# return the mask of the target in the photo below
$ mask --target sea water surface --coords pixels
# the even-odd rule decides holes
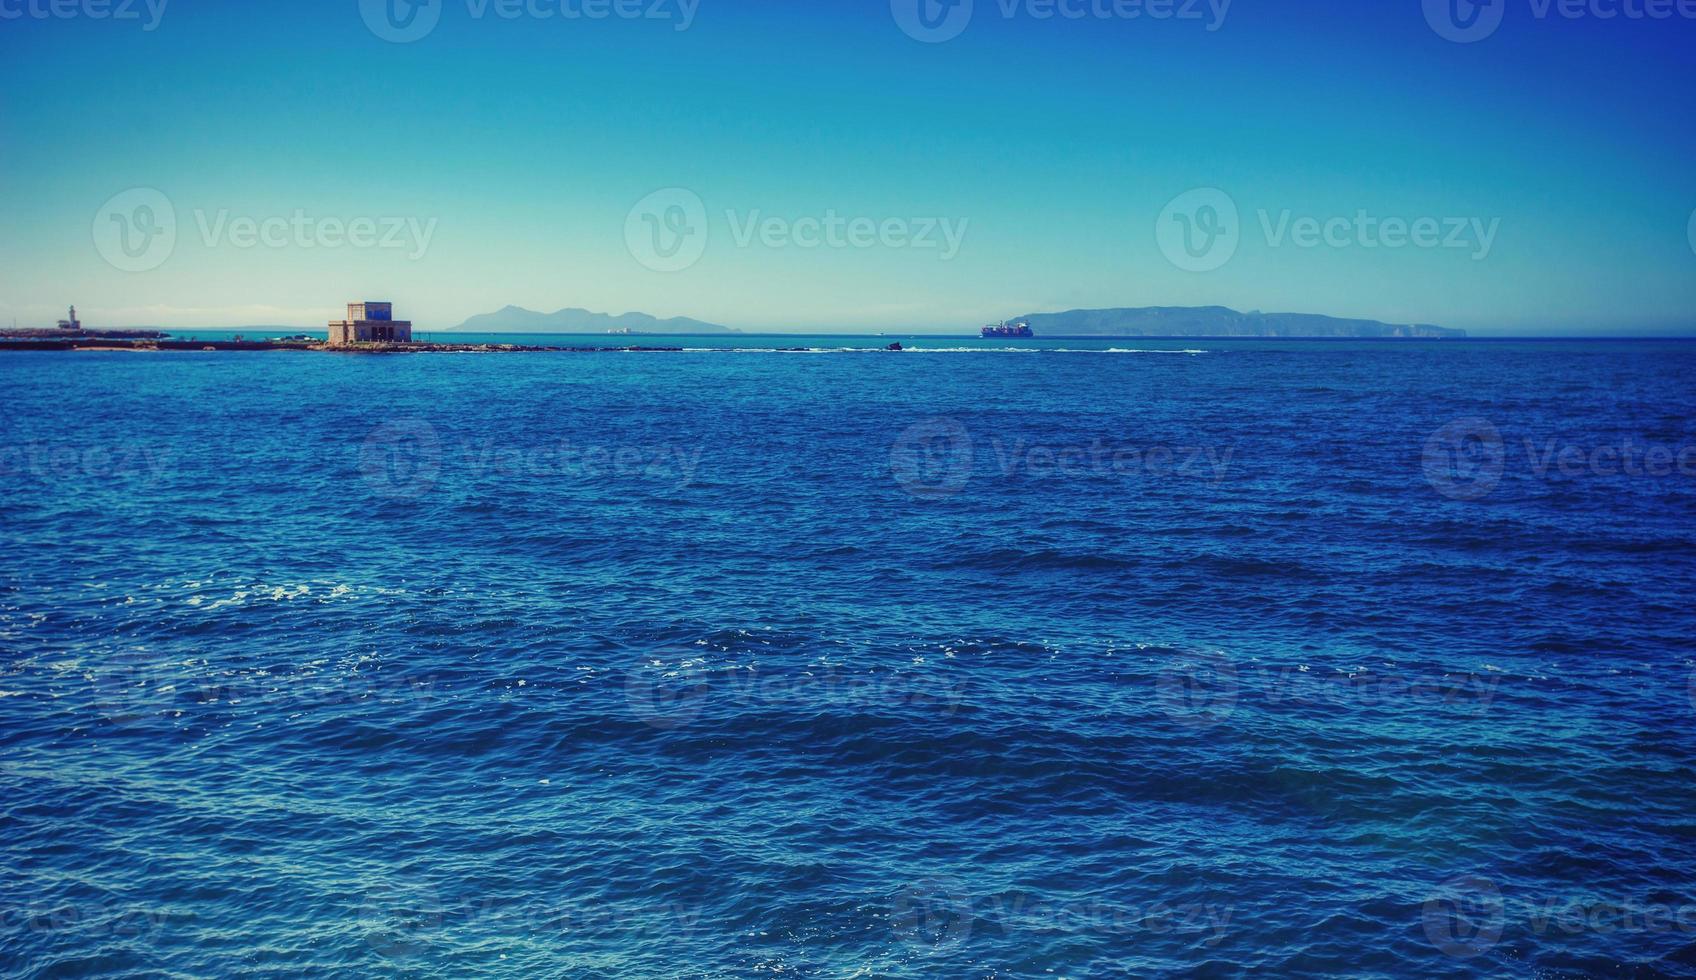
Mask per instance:
[[[915,342],[924,352],[842,351],[906,338],[816,339],[817,356],[756,352],[355,356],[311,353],[0,353],[0,973],[10,976],[918,977],[1387,976],[1659,977],[1696,974],[1696,343]]]

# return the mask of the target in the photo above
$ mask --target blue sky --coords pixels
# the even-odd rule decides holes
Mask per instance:
[[[957,37],[928,44],[903,31],[918,0],[778,4],[762,0],[621,0],[651,17],[564,17],[609,0],[528,0],[503,18],[498,0],[435,0],[432,31],[404,44],[386,39],[360,0],[304,0],[266,5],[170,0],[158,15],[136,0],[133,19],[91,16],[131,0],[59,0],[74,16],[52,16],[45,0],[0,0],[0,318],[42,326],[75,301],[90,325],[320,325],[350,299],[389,298],[423,327],[436,329],[506,305],[684,315],[757,330],[972,330],[990,318],[1077,307],[1205,304],[1437,323],[1485,333],[1658,333],[1696,328],[1695,20],[1598,17],[1621,0],[1566,17],[1534,0],[1497,0],[1501,27],[1476,43],[1453,43],[1420,0],[1196,3],[1193,18],[1113,0],[976,0]],[[1171,254],[1169,203],[1196,189],[1218,189],[1236,211],[1228,247],[1192,270]],[[693,244],[673,272],[642,243],[682,230]],[[173,223],[175,240],[140,236],[138,206],[162,199],[149,227]],[[1380,234],[1385,221],[1440,230],[1418,245]],[[119,232],[146,254],[113,253]],[[666,188],[657,212],[631,210]],[[1057,3],[1080,17],[1041,16]]]

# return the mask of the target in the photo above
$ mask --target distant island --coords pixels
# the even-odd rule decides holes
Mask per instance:
[[[545,313],[509,305],[500,311],[472,317],[451,330],[478,333],[535,333],[592,334],[615,333],[665,335],[737,333],[731,328],[683,317],[660,319],[644,313],[613,315],[574,308]]]
[[[1347,319],[1311,314],[1240,312],[1222,307],[1151,307],[1026,314],[1012,320],[1028,322],[1038,336],[1093,336],[1215,338],[1238,337],[1285,338],[1345,338],[1458,339],[1466,337],[1466,331],[1423,324],[1388,324],[1371,320]]]

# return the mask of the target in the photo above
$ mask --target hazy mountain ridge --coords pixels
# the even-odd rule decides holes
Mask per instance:
[[[683,317],[660,319],[647,314],[634,312],[616,315],[571,308],[545,313],[510,305],[501,310],[472,317],[451,330],[484,333],[573,333],[586,334],[616,331],[650,334],[734,333],[731,328]]]
[[[1389,324],[1373,320],[1338,318],[1314,314],[1240,312],[1224,307],[1153,307],[1067,311],[1063,313],[1029,314],[1014,319],[1028,322],[1039,336],[1100,336],[1364,338],[1448,339],[1465,338],[1465,331],[1424,324]]]

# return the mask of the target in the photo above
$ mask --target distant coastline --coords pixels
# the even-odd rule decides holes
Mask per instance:
[[[444,333],[547,334],[714,335],[739,333],[733,328],[685,317],[663,319],[639,312],[616,315],[575,308],[568,308],[546,313],[510,305],[501,310],[472,317],[457,326],[440,331]]]
[[[1315,314],[1241,312],[1225,307],[1148,307],[1142,308],[1082,309],[1059,313],[1026,314],[1013,319],[1029,322],[1039,337],[1105,337],[1191,339],[1399,339],[1436,340],[1467,338],[1465,331],[1424,324],[1390,324],[1373,320],[1339,318]]]
[[[1240,312],[1225,306],[1085,309],[1048,313],[1032,313],[1008,318],[1005,322],[1028,322],[1038,337],[1104,337],[1192,339],[1219,338],[1360,339],[1464,339],[1467,331],[1426,324],[1392,324],[1374,320],[1299,313]],[[667,336],[703,336],[744,334],[741,330],[687,317],[664,319],[637,312],[615,315],[571,308],[545,313],[510,305],[496,312],[474,316],[442,333],[537,334],[613,334]]]
[[[1082,309],[1050,313],[1031,313],[1008,318],[1007,322],[1030,324],[1036,339],[1088,339],[1203,340],[1207,339],[1324,340],[1470,340],[1467,331],[1428,324],[1394,324],[1366,319],[1332,317],[1320,314],[1243,312],[1215,306]],[[687,317],[660,318],[637,312],[614,315],[570,307],[548,314],[511,305],[492,313],[476,315],[455,326],[417,332],[442,337],[473,335],[532,336],[756,337],[761,336],[922,337],[975,336],[967,331],[863,330],[749,331]],[[131,327],[71,332],[45,329],[0,330],[0,340],[60,340],[77,337],[144,340],[198,333],[220,333],[283,336],[302,335],[302,327],[276,325],[195,328]],[[321,327],[309,332],[323,334]]]

